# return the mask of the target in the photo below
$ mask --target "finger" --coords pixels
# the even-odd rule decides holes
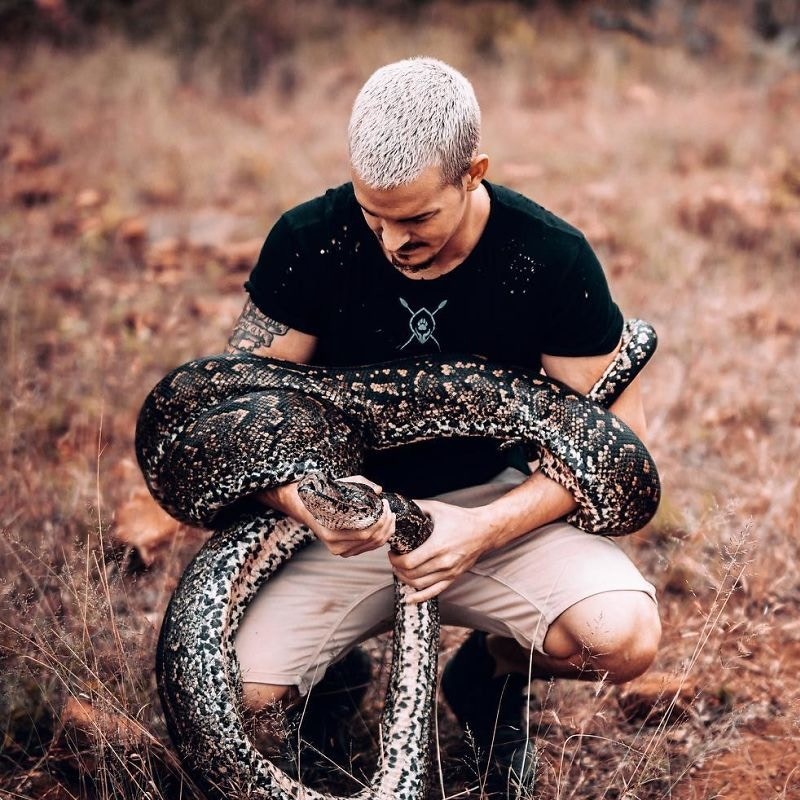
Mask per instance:
[[[416,577],[411,577],[395,573],[400,581],[416,590],[423,590],[432,586],[442,581],[453,581],[458,576],[450,570],[446,569],[442,569],[435,571]]]
[[[361,531],[362,537],[367,536],[379,538],[383,541],[394,532],[396,520],[396,515],[390,509],[388,503],[384,500],[382,503],[382,510],[381,515],[375,523]]]
[[[333,555],[341,555],[353,549],[363,547],[366,540],[362,537],[355,537],[351,535],[344,537],[337,531],[326,531],[322,533],[318,533],[317,537]]]
[[[349,558],[363,554],[377,549],[383,545],[380,544],[370,543],[367,545],[363,545],[353,549],[341,554],[342,557]]]
[[[344,482],[358,483],[366,485],[373,489],[377,493],[382,493],[382,486],[361,475],[353,475],[338,479]]]
[[[385,546],[389,543],[394,532],[394,526],[393,525],[380,529],[382,530],[376,532],[376,536],[374,538],[376,548]]]
[[[382,546],[387,544],[391,539],[394,532],[394,528],[393,524],[388,524],[375,530],[374,536],[372,537],[375,543],[375,546]]]
[[[407,604],[418,604],[433,599],[443,592],[452,582],[452,580],[446,580],[438,582],[429,588],[422,591],[414,592],[405,596],[404,601]]]
[[[346,546],[342,554],[348,556],[355,555],[382,547],[388,543],[394,532],[395,522],[395,514],[389,511],[387,506],[387,512],[378,523],[365,530],[349,536],[343,542]]]
[[[394,532],[396,521],[396,514],[391,509],[387,500],[383,499],[382,504],[383,509],[381,518],[379,519],[379,523],[382,523],[386,529],[390,531],[390,534]]]
[[[438,552],[429,552],[430,548],[426,548],[424,543],[414,550],[404,554],[390,553],[389,557],[393,567],[402,571],[408,574],[422,574],[432,571],[431,567],[435,564],[436,560],[442,558],[442,553]]]
[[[392,533],[388,532],[382,536],[376,536],[368,541],[354,544],[345,551],[342,555],[349,557],[384,547],[387,543]]]
[[[344,543],[340,542],[332,543],[328,546],[328,549],[333,555],[346,558],[364,551],[371,549],[371,546],[366,545],[362,542],[355,542],[349,541]]]
[[[348,536],[348,541],[355,546],[365,544],[374,541],[383,541],[384,537],[383,525],[379,528],[373,526],[363,531],[359,531],[357,536]]]
[[[362,530],[347,530],[344,541],[348,541],[354,544],[364,544],[372,542],[377,546],[383,544],[390,538],[394,531],[395,523],[395,514],[388,510],[388,504],[387,504],[382,515],[376,523]],[[331,537],[342,537],[343,531],[331,531]]]

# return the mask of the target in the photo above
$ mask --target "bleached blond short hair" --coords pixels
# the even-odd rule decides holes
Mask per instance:
[[[350,161],[355,172],[367,185],[377,189],[388,189],[412,182],[429,166],[440,166],[444,184],[455,183],[466,173],[477,151],[480,137],[480,110],[472,85],[461,73],[441,61],[431,58],[412,58],[387,65],[374,72],[361,89],[354,103],[348,130]]]

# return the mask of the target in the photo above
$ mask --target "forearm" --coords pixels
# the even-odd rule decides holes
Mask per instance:
[[[486,526],[486,547],[490,550],[497,549],[530,531],[562,518],[578,507],[570,492],[540,472],[535,472],[530,478],[494,502],[479,509]],[[646,436],[646,421],[637,382],[633,383],[610,409],[632,428],[643,440]]]
[[[479,509],[479,513],[484,520],[487,551],[495,550],[531,531],[562,518],[576,508],[576,503],[570,492],[540,472],[535,472],[528,479],[493,502]]]

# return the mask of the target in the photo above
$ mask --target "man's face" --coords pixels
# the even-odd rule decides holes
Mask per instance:
[[[443,185],[440,168],[430,166],[415,180],[408,184],[387,190],[380,190],[368,186],[353,174],[353,183],[356,197],[368,225],[378,239],[387,257],[398,270],[409,273],[418,273],[432,266],[438,255],[459,230],[464,218],[467,197],[466,182],[458,185]]]

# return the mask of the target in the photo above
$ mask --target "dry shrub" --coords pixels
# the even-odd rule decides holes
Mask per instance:
[[[87,543],[48,558],[17,541],[4,541],[0,557],[4,572],[17,577],[4,580],[0,629],[0,657],[5,675],[0,696],[3,717],[8,720],[1,757],[12,770],[21,770],[6,788],[40,785],[39,764],[46,763],[48,772],[66,777],[68,786],[75,775],[94,797],[162,797],[161,791],[152,792],[155,778],[165,788],[181,782],[180,772],[162,743],[165,734],[159,713],[154,713],[152,667],[155,631],[149,620],[130,611],[132,580],[124,577],[119,561],[104,550],[102,536],[95,544]]]

